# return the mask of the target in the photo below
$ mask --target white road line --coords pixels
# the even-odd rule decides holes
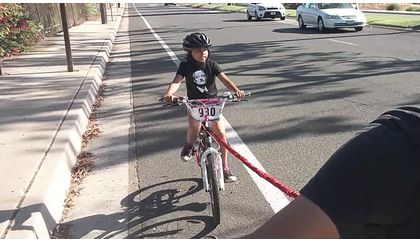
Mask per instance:
[[[265,180],[261,178],[251,170],[244,165],[243,165],[260,190],[275,213],[279,211],[289,203],[290,201],[286,195],[282,191],[275,187]],[[264,168],[244,143],[225,118],[224,119],[223,115],[221,119],[225,121],[226,130],[228,137],[229,142],[233,148],[246,158],[255,166],[261,170],[266,172]],[[146,25],[168,54],[177,66],[180,62],[177,57],[153,29],[147,21],[140,13],[137,9],[134,3],[132,4],[141,18],[142,18]]]
[[[244,166],[264,196],[274,212],[278,212],[290,202],[287,196],[280,190],[264,179],[263,179],[258,175],[246,166]],[[226,119],[222,115],[221,120],[224,120],[228,139],[231,146],[234,149],[247,159],[252,164],[259,169],[264,172],[266,171],[261,164],[246,145],[241,139]]]
[[[327,40],[331,41],[344,44],[355,46],[358,46],[358,44],[351,43],[337,40],[333,39],[329,39]]]
[[[142,19],[145,23],[146,25],[154,36],[162,46],[173,61],[178,67],[180,63],[180,61],[175,54],[160,37],[154,30],[148,22],[140,13],[137,9],[134,3],[133,4],[133,5],[138,14]]]

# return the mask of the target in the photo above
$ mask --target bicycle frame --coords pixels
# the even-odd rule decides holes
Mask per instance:
[[[227,98],[211,98],[209,99],[205,99],[193,100],[189,101],[185,99],[181,99],[182,103],[186,105],[188,111],[192,116],[193,118],[202,122],[202,128],[200,131],[201,135],[197,138],[198,146],[202,146],[203,151],[199,151],[202,149],[197,149],[198,153],[196,157],[197,163],[201,168],[203,182],[203,186],[206,192],[210,191],[210,187],[208,179],[207,165],[208,161],[207,162],[208,155],[213,154],[215,160],[214,166],[217,177],[218,185],[220,191],[225,189],[223,173],[223,168],[222,159],[219,150],[220,146],[216,141],[217,149],[213,147],[213,139],[207,131],[211,130],[209,123],[212,120],[218,119],[226,102]],[[208,107],[208,104],[220,104],[220,112],[219,116],[211,118],[208,113],[211,113],[211,108]],[[203,116],[199,117],[193,112],[193,107],[203,107]],[[205,114],[204,110],[208,111]],[[202,131],[204,127],[204,132]]]

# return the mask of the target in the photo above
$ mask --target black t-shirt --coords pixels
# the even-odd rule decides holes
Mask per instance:
[[[420,107],[401,107],[385,113],[371,123],[360,133],[350,140],[339,149],[333,155],[301,191],[303,195],[318,205],[331,219],[337,227],[341,238],[420,238]]]
[[[187,93],[188,99],[196,99],[211,98],[217,96],[217,90],[215,82],[215,77],[223,71],[221,67],[214,61],[208,58],[205,63],[201,64],[195,61],[188,55],[187,61],[181,62],[176,73],[186,78]]]

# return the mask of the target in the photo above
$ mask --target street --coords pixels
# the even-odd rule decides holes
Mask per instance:
[[[420,92],[415,84],[420,73],[419,32],[400,29],[366,27],[361,33],[350,29],[320,33],[315,29],[300,30],[295,19],[277,20],[247,21],[245,14],[212,11],[189,8],[181,5],[167,6],[160,4],[129,4],[120,32],[129,35],[123,41],[116,41],[116,49],[121,51],[113,61],[129,56],[131,60],[131,73],[119,71],[116,78],[131,78],[132,118],[131,126],[134,132],[130,139],[130,161],[128,185],[136,185],[125,190],[130,192],[128,207],[128,238],[239,238],[255,230],[287,203],[276,188],[261,192],[263,185],[254,180],[239,160],[229,155],[230,167],[239,180],[226,186],[226,190],[221,193],[221,224],[214,229],[212,222],[209,195],[202,190],[200,170],[194,161],[182,162],[179,157],[186,135],[186,107],[163,107],[156,99],[163,96],[177,69],[177,64],[187,56],[181,47],[182,39],[188,34],[194,32],[205,32],[211,39],[210,57],[221,65],[226,75],[243,90],[253,92],[247,102],[227,103],[223,113],[228,123],[229,140],[233,146],[241,147],[244,153],[251,153],[267,172],[294,190],[300,190],[336,150],[371,121],[387,110],[404,105],[420,103]],[[227,91],[222,82],[217,82],[219,93]],[[116,73],[121,64],[110,67],[110,73]],[[178,95],[186,95],[185,85],[181,85]]]

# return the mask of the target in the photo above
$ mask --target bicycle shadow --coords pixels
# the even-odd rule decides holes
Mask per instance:
[[[176,217],[176,214],[182,212],[204,212],[209,206],[205,203],[188,203],[183,205],[179,205],[182,198],[193,195],[203,189],[201,178],[187,178],[168,181],[149,186],[134,192],[121,200],[120,204],[125,211],[106,215],[102,214],[94,215],[74,220],[61,224],[58,228],[58,233],[55,234],[57,238],[65,238],[77,239],[90,237],[92,233],[96,234],[93,238],[97,239],[122,238],[136,239],[153,238],[180,238],[177,234],[185,230],[189,230],[189,224],[203,225],[203,227],[190,237],[196,239],[205,237],[215,229],[212,217],[205,215],[186,216]],[[184,194],[182,193],[173,185],[180,182],[187,183],[193,183]],[[177,225],[177,229],[169,229],[168,225]],[[163,186],[167,187],[162,190],[153,190]],[[170,213],[172,218],[165,219]],[[181,227],[185,224],[185,228]]]

